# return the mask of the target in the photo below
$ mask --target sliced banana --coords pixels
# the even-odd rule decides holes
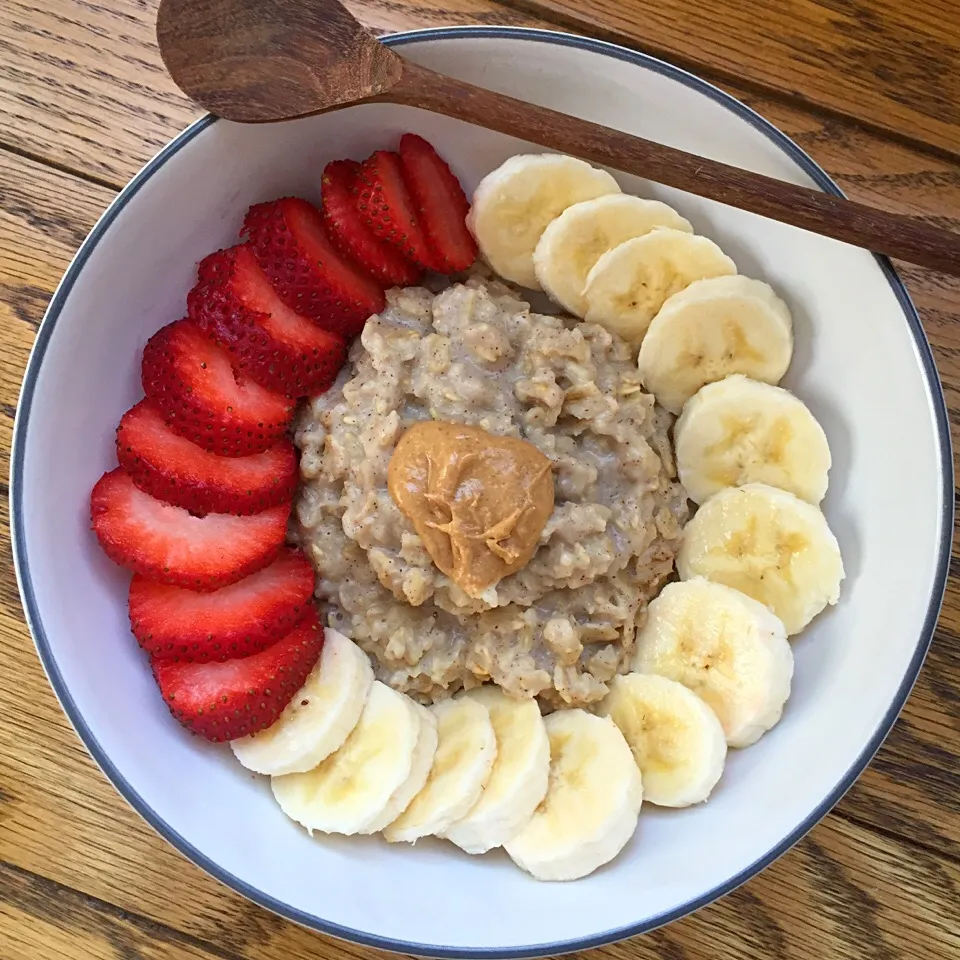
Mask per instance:
[[[414,751],[409,775],[404,783],[394,792],[381,814],[368,824],[364,832],[371,833],[382,831],[391,825],[404,813],[415,797],[421,793],[428,780],[438,747],[438,723],[436,715],[425,707],[415,703],[416,710],[420,716],[421,725],[419,738]]]
[[[463,696],[435,704],[432,709],[438,724],[439,742],[427,782],[403,813],[384,830],[384,837],[391,842],[413,842],[422,837],[441,833],[468,813],[478,801],[489,778],[497,753],[496,739],[488,708],[478,700]]]
[[[781,619],[789,636],[799,633],[826,605],[837,603],[844,571],[839,545],[820,510],[792,494],[764,484],[754,483],[721,491],[705,502],[686,526],[676,568],[684,581],[699,576],[733,587],[766,605]]]
[[[684,582],[667,584],[648,608],[646,623],[637,639],[633,667],[638,674],[655,674],[683,684],[708,705],[718,718],[729,747],[744,747],[753,743],[778,722],[791,690],[793,656],[782,622],[766,606],[735,589],[697,577]]]
[[[415,755],[424,725],[423,709],[410,698],[374,680],[357,724],[342,746],[311,771],[272,777],[273,794],[285,814],[308,829],[348,835],[373,832],[395,794],[407,784],[414,770]]]
[[[610,719],[593,715],[579,709],[556,711],[545,720],[550,743],[551,763],[547,794],[529,822],[504,848],[517,865],[538,879],[548,881],[574,880],[585,876],[612,860],[624,847],[635,831],[642,798],[641,774],[624,736]]]
[[[476,700],[488,709],[496,740],[496,758],[485,787],[477,803],[461,818],[440,834],[470,854],[480,854],[504,844],[526,826],[546,794],[550,765],[550,746],[544,722],[536,701],[511,699],[492,683],[470,690],[464,697]]]
[[[550,154],[514,155],[482,179],[476,190],[466,224],[476,239],[482,255],[494,270],[504,278],[531,289],[540,289],[534,269],[533,254],[541,235],[549,223],[571,205],[607,194],[620,193],[620,188],[610,174],[574,157]]]
[[[706,384],[739,373],[760,381],[775,384],[783,377],[789,365],[793,347],[792,322],[788,308],[766,283],[737,275],[699,280],[667,300],[650,324],[639,350],[638,367],[645,386],[668,411],[678,414],[685,402]]]
[[[698,280],[736,274],[736,265],[712,240],[678,229],[659,227],[643,235],[625,241],[602,255],[590,270],[583,291],[583,297],[587,308],[584,315],[585,321],[599,324],[628,341],[639,344],[652,320],[666,300]]]
[[[258,773],[280,775],[310,771],[341,746],[358,722],[373,681],[373,672],[368,656],[343,634],[328,628],[325,632],[321,657],[299,692],[293,698],[275,723],[263,731],[231,742],[232,751],[243,766]]]
[[[571,205],[546,227],[535,249],[533,258],[536,277],[541,287],[561,306],[578,317],[583,317],[587,310],[587,301],[583,294],[588,275],[601,256],[628,239],[642,236],[659,227],[665,227],[688,233],[694,232],[691,224],[672,208],[661,202],[620,193],[614,193]]]
[[[727,745],[723,728],[715,712],[702,699],[681,683],[659,675],[634,673],[629,675],[615,677],[610,686],[610,692],[600,705],[599,713],[613,720],[625,737],[641,772],[644,800],[661,806],[684,807],[706,800],[722,774],[726,760]]]
[[[687,401],[675,428],[675,450],[680,479],[691,500],[701,504],[720,489],[759,481],[786,490],[813,504],[818,504],[826,493],[831,460],[829,445],[823,429],[803,402],[786,390],[736,374],[721,381],[706,385]]]

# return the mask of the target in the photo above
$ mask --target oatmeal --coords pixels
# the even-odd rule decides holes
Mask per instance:
[[[638,626],[643,622],[647,603],[672,569],[686,512],[686,496],[677,482],[668,433],[672,419],[643,390],[627,345],[598,326],[535,313],[509,287],[478,275],[436,294],[422,287],[390,290],[386,311],[368,321],[336,386],[304,407],[295,437],[302,452],[297,536],[319,572],[317,591],[328,623],[352,637],[374,658],[380,680],[429,702],[490,679],[517,697],[539,697],[552,706],[584,705],[601,699],[611,678],[628,669]],[[467,592],[435,564],[413,524],[397,506],[388,488],[388,467],[397,444],[409,426],[432,420],[467,425],[530,444],[551,462],[555,503],[527,563],[486,588]]]

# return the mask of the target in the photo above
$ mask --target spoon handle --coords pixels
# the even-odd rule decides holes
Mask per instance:
[[[403,74],[396,85],[374,99],[407,105],[446,115],[635,175],[873,251],[950,274],[960,275],[960,234],[904,216],[758,174],[481,88],[403,60]]]

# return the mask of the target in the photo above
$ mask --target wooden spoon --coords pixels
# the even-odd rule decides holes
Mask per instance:
[[[371,36],[337,0],[161,0],[156,31],[163,60],[175,82],[189,97],[214,114],[233,121],[253,123],[290,119],[369,102],[390,102],[424,109],[468,122],[887,255],[960,276],[960,235],[914,219],[764,176],[496,93],[426,69],[403,58]]]

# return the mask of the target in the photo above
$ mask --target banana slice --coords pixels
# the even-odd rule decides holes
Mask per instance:
[[[737,373],[768,383],[776,384],[788,369],[793,349],[792,322],[788,308],[766,283],[737,275],[700,280],[668,299],[650,324],[639,350],[638,366],[643,382],[664,408],[678,414],[685,402],[706,384]]]
[[[823,429],[803,402],[784,389],[735,374],[721,381],[706,385],[687,401],[675,428],[675,449],[680,479],[691,500],[701,504],[719,490],[752,482],[760,482],[786,490],[813,504],[818,504],[826,493],[831,460],[829,445]]]
[[[384,830],[384,837],[391,842],[413,842],[422,837],[441,833],[468,813],[478,801],[491,772],[497,753],[496,739],[488,708],[477,700],[460,696],[437,704],[432,709],[438,724],[439,742],[426,785],[399,817]]]
[[[531,289],[540,289],[534,269],[533,254],[541,235],[549,223],[571,205],[607,194],[619,193],[620,189],[612,175],[579,159],[563,155],[537,154],[513,156],[482,179],[475,192],[467,222],[484,258],[501,277]]]
[[[368,824],[363,833],[374,833],[386,829],[402,815],[414,799],[424,789],[430,774],[438,747],[438,719],[429,709],[417,703],[413,703],[420,718],[421,724],[419,737],[414,751],[409,775],[404,783],[394,792],[381,814]]]
[[[310,771],[341,746],[358,722],[373,681],[373,671],[367,655],[343,634],[327,628],[321,657],[299,692],[291,701],[274,724],[264,731],[231,742],[232,751],[243,766],[260,774],[279,775]]]
[[[546,227],[535,249],[533,258],[536,277],[543,289],[561,306],[578,317],[583,317],[587,310],[587,302],[583,294],[589,272],[603,254],[627,240],[644,235],[658,227],[666,227],[692,234],[692,225],[672,208],[661,202],[620,193],[614,193],[571,205]]]
[[[766,606],[735,589],[697,577],[684,582],[668,584],[649,606],[646,623],[637,640],[633,668],[639,674],[655,674],[683,684],[708,705],[718,718],[729,747],[743,747],[753,743],[778,722],[790,693],[794,658],[782,623]]]
[[[272,777],[273,794],[285,814],[308,829],[348,835],[374,832],[395,795],[407,785],[414,770],[414,761],[424,724],[423,709],[411,699],[374,680],[357,724],[342,746],[311,771]]]
[[[837,603],[844,570],[839,545],[820,510],[792,494],[764,484],[754,483],[721,491],[705,502],[686,526],[676,566],[682,581],[699,576],[733,587],[763,603],[781,619],[789,637],[798,633],[827,605]]]
[[[550,746],[544,722],[535,700],[516,700],[509,697],[492,683],[470,690],[464,697],[477,701],[488,709],[495,735],[497,753],[489,778],[479,800],[466,815],[440,834],[470,854],[480,854],[504,844],[526,826],[546,794],[550,765]]]
[[[600,714],[613,720],[626,739],[641,773],[645,801],[668,807],[683,807],[705,801],[723,773],[727,749],[724,731],[716,714],[701,698],[679,682],[658,675],[634,673],[614,678],[610,685],[610,692],[600,705]]]
[[[557,711],[545,720],[550,742],[551,761],[548,792],[529,823],[503,847],[518,866],[539,880],[562,881],[583,878],[611,860],[621,851],[635,831],[642,798],[641,775],[630,749],[622,734],[610,719],[593,715],[579,709]]]
[[[597,323],[626,340],[637,344],[643,338],[652,320],[667,299],[700,279],[736,274],[736,265],[712,240],[678,229],[659,227],[643,235],[625,241],[602,255],[589,272],[582,293],[587,307],[584,317],[587,322]]]

